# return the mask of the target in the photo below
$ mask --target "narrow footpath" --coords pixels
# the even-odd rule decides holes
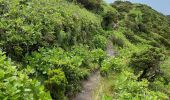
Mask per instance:
[[[75,98],[72,100],[93,100],[93,98],[94,92],[100,83],[100,79],[101,75],[100,77],[100,72],[98,71],[94,73],[89,77],[89,79],[84,81],[82,84],[83,88],[81,92],[77,94]],[[111,41],[108,42],[108,43],[106,52],[108,56],[114,56],[114,52],[113,45]]]

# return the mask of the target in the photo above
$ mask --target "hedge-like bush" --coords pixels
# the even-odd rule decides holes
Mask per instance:
[[[135,69],[135,73],[138,74],[139,74],[141,70],[142,72],[142,74],[140,74],[139,80],[143,79],[144,78],[149,79],[147,80],[152,81],[154,80],[156,76],[160,74],[160,65],[159,67],[160,61],[161,61],[165,59],[165,56],[163,50],[156,48],[152,48],[154,47],[148,49],[148,50],[138,53],[134,53],[131,58],[130,65],[131,67]]]
[[[36,99],[43,100],[51,100],[51,98],[48,92],[45,92],[45,90],[43,86],[38,81],[34,79],[30,79],[25,71],[19,71],[16,66],[13,65],[13,62],[10,61],[10,59],[6,58],[5,54],[1,51],[0,52],[0,99],[3,100],[5,99],[10,100],[32,100]]]
[[[65,92],[67,81],[67,80],[64,73],[61,69],[54,69],[56,70],[52,70],[48,72],[48,78],[49,76],[48,80],[45,81],[45,85],[48,90],[50,90],[51,96],[53,99],[58,100],[64,100],[65,96]]]

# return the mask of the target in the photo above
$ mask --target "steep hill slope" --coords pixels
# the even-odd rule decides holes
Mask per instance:
[[[23,56],[24,54],[29,53],[41,47],[59,46],[64,48],[68,46],[74,45],[77,43],[89,43],[89,42],[95,34],[99,34],[100,29],[101,31],[101,27],[100,25],[101,21],[100,17],[95,14],[89,12],[85,9],[78,6],[72,3],[68,3],[65,1],[57,0],[52,0],[47,2],[43,0],[39,1],[28,1],[24,0],[22,1],[18,0],[14,0],[12,1],[12,2],[9,0],[5,1],[1,1],[2,8],[1,9],[1,47],[11,57],[20,60]]]
[[[130,41],[138,42],[139,39],[135,39],[136,36],[146,40],[149,42],[148,44],[155,46],[159,46],[164,45],[169,48],[170,44],[168,40],[169,40],[170,30],[169,25],[170,25],[168,20],[166,16],[152,9],[152,8],[145,5],[139,4],[133,4],[127,1],[128,2],[122,2],[118,1],[112,4],[112,6],[118,10],[120,18],[119,16],[119,20],[120,22],[119,25],[120,27],[124,27],[131,31],[132,32],[127,32],[127,30],[125,34],[127,38],[129,38]],[[143,42],[142,40],[141,42]],[[138,41],[135,41],[136,40]]]
[[[169,83],[169,75],[165,69],[169,69],[168,61],[169,61],[170,37],[170,22],[168,17],[154,10],[149,6],[141,4],[135,4],[125,1],[117,1],[109,5],[101,0],[30,0],[0,0],[0,60],[0,99],[24,99],[35,100],[39,99],[46,100],[66,100],[76,95],[81,89],[82,91],[81,82],[89,78],[90,74],[99,70],[103,80],[102,84],[109,83],[101,92],[102,97],[97,97],[105,100],[116,99],[122,100],[127,99],[145,100],[148,99],[161,99],[165,100],[170,98]],[[113,46],[115,57],[109,57],[106,52],[108,48],[113,50]],[[108,42],[110,46],[107,48]]]

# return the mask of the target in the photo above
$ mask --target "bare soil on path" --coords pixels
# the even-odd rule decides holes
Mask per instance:
[[[74,99],[71,100],[93,100],[93,98],[94,92],[98,86],[101,82],[99,81],[101,81],[100,76],[101,78],[100,73],[99,71],[98,71],[94,73],[88,78],[90,79],[86,80],[83,82],[82,83],[83,88],[81,92],[76,95]],[[114,56],[114,52],[113,45],[111,41],[109,41],[107,46],[107,50],[106,51],[107,55],[111,57],[112,56]]]
[[[74,100],[94,100],[92,99],[93,97],[92,98],[94,91],[99,83],[100,83],[100,75],[99,71],[94,73],[89,77],[89,79],[88,80],[83,82],[83,90],[79,93],[77,95]]]

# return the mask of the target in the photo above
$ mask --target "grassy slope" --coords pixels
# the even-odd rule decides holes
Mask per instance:
[[[41,81],[48,80],[52,78],[48,72],[49,70],[58,69],[62,69],[62,70],[59,74],[64,74],[67,81],[66,92],[64,88],[64,94],[71,95],[80,90],[79,83],[81,80],[87,78],[90,72],[94,70],[94,65],[101,63],[99,58],[105,59],[101,65],[101,73],[107,74],[109,78],[103,77],[103,83],[99,89],[101,92],[96,94],[96,98],[100,98],[105,100],[116,99],[131,99],[135,97],[137,100],[143,97],[154,99],[164,99],[168,97],[164,93],[170,93],[166,92],[160,93],[160,91],[152,91],[147,88],[149,83],[145,80],[140,82],[136,82],[137,76],[133,75],[133,70],[128,67],[131,55],[135,52],[143,51],[149,47],[154,46],[161,48],[169,49],[170,43],[169,44],[170,29],[168,19],[163,15],[155,11],[146,5],[136,4],[125,2],[116,3],[111,6],[104,3],[100,3],[103,10],[99,11],[92,10],[88,10],[77,4],[60,0],[51,0],[47,2],[43,0],[39,2],[35,1],[31,1],[21,4],[18,0],[14,0],[13,3],[9,3],[10,0],[4,0],[0,3],[6,4],[9,9],[2,12],[1,23],[0,45],[10,58],[17,59],[21,64],[23,60],[29,71],[29,75],[36,76],[37,80]],[[99,47],[99,50],[95,49],[95,45],[92,41],[97,34],[101,38],[95,38],[99,46],[105,44],[105,39],[107,38],[111,39],[114,45],[118,49],[117,53],[119,55],[115,58],[108,58],[110,57],[103,58],[103,52]],[[168,60],[162,65],[168,69],[168,65],[165,64],[170,60]],[[106,20],[109,24],[105,26],[101,26]],[[114,28],[112,27],[113,23],[117,26]],[[159,85],[165,86],[160,81]],[[45,49],[37,50],[42,47]],[[57,79],[61,79],[59,75]],[[24,57],[26,53],[28,56]],[[103,96],[99,97],[99,94]],[[71,79],[74,77],[75,80]],[[78,45],[83,44],[85,45]]]
[[[119,27],[123,27],[124,28],[119,28],[111,34],[116,38],[113,42],[114,43],[118,40],[123,41],[125,47],[122,49],[120,49],[118,59],[120,58],[122,61],[120,62],[127,62],[123,64],[125,72],[123,71],[120,73],[114,72],[108,76],[109,77],[103,80],[110,84],[104,84],[106,88],[103,88],[103,95],[102,99],[105,100],[119,99],[125,99],[124,97],[125,95],[127,100],[127,98],[136,99],[142,99],[142,96],[137,97],[132,94],[134,93],[130,90],[134,88],[135,88],[135,85],[131,87],[132,83],[137,85],[138,83],[138,88],[144,84],[139,82],[135,83],[132,78],[130,81],[126,80],[125,78],[124,83],[130,87],[123,86],[122,82],[121,77],[123,78],[127,77],[128,80],[128,74],[127,70],[129,70],[129,74],[134,71],[132,71],[129,67],[128,63],[130,59],[130,56],[135,52],[139,52],[144,50],[152,46],[156,46],[156,47],[169,49],[169,38],[166,37],[169,36],[170,31],[168,30],[170,29],[168,20],[167,20],[166,16],[156,12],[156,11],[145,5],[137,4],[130,4],[125,2],[124,4],[122,1],[122,4],[113,4],[114,6],[113,7],[117,8],[118,12],[124,16],[126,16],[124,18],[119,21]],[[155,87],[153,88],[158,88],[156,91],[160,93],[161,92],[166,93],[164,94],[165,98],[164,99],[168,98],[165,94],[169,96],[169,90],[163,87],[168,87],[168,85],[164,85],[159,81],[154,83],[153,83]],[[169,59],[168,59],[161,65],[161,69],[167,74],[169,67]],[[139,28],[136,30],[134,26],[140,24],[138,23],[142,23],[145,27],[145,28],[150,27],[147,32],[143,30],[142,32]],[[147,97],[152,97],[149,99],[154,99],[154,93],[152,94],[153,93],[146,95],[146,96],[145,100]],[[120,10],[122,9],[126,9],[129,7],[127,6],[131,6],[128,8],[130,8],[128,12],[123,12],[126,10]],[[153,19],[156,18],[152,16],[147,16],[147,14],[150,15],[150,14],[155,15],[157,20]],[[137,17],[132,17],[132,19],[129,19],[130,18],[129,14],[134,14],[132,15]],[[131,23],[125,24],[129,20],[133,23]],[[135,75],[131,74],[130,76],[131,78]],[[148,19],[146,23],[144,22],[147,18]],[[155,27],[151,25],[158,25]],[[128,34],[125,32],[128,32],[132,34]],[[151,90],[155,91],[152,87]],[[159,23],[163,23],[160,26]],[[122,7],[121,9],[122,5],[124,5],[123,8]],[[164,28],[168,28],[167,29],[164,30]],[[168,32],[166,34],[165,30]],[[146,87],[144,86],[147,90],[147,85]],[[124,89],[119,89],[119,88],[123,88]],[[101,84],[101,88],[103,87]],[[128,89],[129,87],[130,89],[129,91]]]

